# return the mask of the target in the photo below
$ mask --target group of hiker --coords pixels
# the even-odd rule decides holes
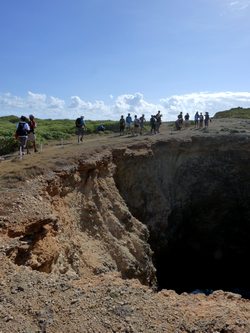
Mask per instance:
[[[138,116],[134,114],[134,119],[132,119],[132,117],[130,113],[129,112],[125,119],[123,115],[122,115],[119,121],[119,125],[120,135],[128,134],[132,134],[133,136],[142,135],[144,130],[144,126],[146,121],[145,116],[143,113],[142,116],[138,118]],[[160,133],[159,132],[160,126],[162,121],[161,120],[162,115],[159,110],[156,115],[151,115],[150,121],[151,133],[152,134]]]
[[[24,149],[27,148],[27,154],[31,153],[29,149],[31,142],[34,152],[37,152],[35,131],[37,124],[33,115],[29,115],[29,119],[24,116],[21,116],[16,128],[15,137],[19,142],[20,156],[25,155]],[[120,135],[129,134],[134,135],[132,136],[142,135],[144,131],[144,126],[146,121],[144,113],[139,117],[135,114],[133,119],[129,112],[127,116],[121,115],[119,122],[119,131]],[[160,132],[160,128],[162,121],[162,115],[160,109],[156,114],[152,114],[149,121],[150,127],[150,132],[152,135]],[[75,121],[77,139],[78,144],[83,141],[84,134],[87,129],[85,121],[83,116],[79,116]],[[204,117],[202,113],[197,111],[195,114],[194,119],[195,128],[202,128],[203,126],[208,127],[208,124],[211,119],[206,111]],[[175,129],[178,130],[185,128],[189,126],[190,117],[187,112],[183,118],[183,112],[180,112],[175,123]],[[97,128],[97,132],[102,132],[105,130],[105,126],[101,123]]]
[[[200,114],[197,110],[194,117],[194,121],[195,127],[196,129],[205,127],[206,128],[207,128],[209,123],[211,120],[211,119],[208,112],[207,113],[206,111],[204,116],[201,111]],[[175,123],[175,128],[176,130],[180,130],[184,127],[185,128],[189,127],[190,122],[189,118],[190,119],[189,113],[186,113],[184,117],[182,112],[180,112]]]
[[[119,129],[120,135],[128,134],[132,134],[137,136],[139,133],[142,134],[145,118],[143,113],[139,119],[136,114],[133,121],[130,113],[129,112],[125,119],[123,115],[121,115],[119,122]]]
[[[210,116],[209,118],[209,113],[207,112],[206,111],[204,117],[202,113],[199,114],[198,111],[195,113],[194,119],[195,127],[198,128],[208,127],[208,125],[211,120]]]
[[[143,113],[140,118],[136,115],[134,115],[134,120],[132,117],[130,113],[129,112],[125,118],[122,114],[119,121],[119,130],[120,136],[126,134],[126,135],[130,134],[134,136],[141,135],[143,134],[145,122],[146,122],[145,116]],[[83,139],[84,133],[86,130],[86,124],[84,120],[84,116],[80,116],[82,117],[79,117],[75,120],[76,132],[78,139],[78,143],[79,143],[84,140]],[[151,130],[151,134],[154,134],[159,133],[160,126],[161,124],[161,119],[162,115],[159,110],[156,115],[151,115],[150,122]],[[105,126],[101,123],[97,128],[97,132],[102,132],[105,130]]]
[[[30,154],[30,146],[32,145],[34,152],[38,152],[36,144],[36,137],[35,130],[37,126],[37,123],[34,116],[31,114],[28,118],[24,116],[21,116],[15,130],[15,137],[17,141],[18,139],[19,145],[19,149],[20,159],[25,153],[25,149],[27,149],[27,154]],[[75,122],[76,132],[78,139],[78,143],[83,140],[84,132],[86,129],[86,125],[84,120],[84,116],[78,117]]]

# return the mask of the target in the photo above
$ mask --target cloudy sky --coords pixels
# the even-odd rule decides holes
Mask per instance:
[[[84,115],[86,119],[119,119],[121,114],[145,114],[147,119],[158,110],[162,111],[165,120],[174,120],[179,112],[189,112],[192,117],[197,110],[201,112],[208,111],[212,115],[217,112],[239,106],[250,107],[250,19],[250,0],[83,0],[9,0],[1,1],[0,20],[0,116],[13,114],[18,116],[32,113],[39,118],[68,118],[73,119],[80,115]]]

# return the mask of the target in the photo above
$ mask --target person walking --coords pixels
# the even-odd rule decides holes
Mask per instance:
[[[198,128],[199,126],[199,119],[200,117],[198,111],[195,113],[194,120],[195,128]]]
[[[189,113],[186,113],[184,117],[184,126],[185,128],[189,127],[189,117],[190,119]]]
[[[204,122],[206,129],[208,127],[210,118],[209,115],[209,113],[207,112],[205,112]]]
[[[84,120],[84,116],[80,116],[82,117],[77,118],[75,122],[76,130],[76,134],[78,138],[78,144],[83,141],[83,138],[84,132],[86,129],[86,125]]]
[[[126,129],[126,134],[130,134],[129,133],[131,134],[132,127],[133,121],[131,116],[129,112],[126,118],[126,125],[125,123]]]
[[[199,128],[203,128],[203,125],[204,117],[202,113],[203,112],[200,112],[199,119]]]
[[[30,128],[27,122],[27,120],[25,116],[21,116],[18,124],[17,125],[15,135],[16,138],[19,142],[19,149],[20,159],[25,154],[24,149],[25,149],[27,144],[28,134],[30,130]]]
[[[160,128],[162,121],[161,122],[162,114],[161,115],[160,110],[158,110],[157,114],[155,116],[156,121],[155,128],[157,133],[161,132],[160,131]]]
[[[139,119],[140,129],[140,135],[144,134],[143,133],[144,127],[145,120],[146,122],[145,117],[143,113],[142,115]]]
[[[151,130],[151,134],[156,134],[156,119],[155,115],[151,115],[150,122]]]
[[[178,118],[180,127],[181,129],[183,125],[183,112],[180,112],[177,118]]]
[[[134,130],[133,135],[138,136],[139,132],[140,121],[139,120],[136,114],[134,117]]]
[[[29,154],[29,142],[31,142],[33,146],[34,152],[38,152],[36,145],[36,140],[35,129],[37,126],[37,124],[33,115],[29,115],[29,119],[28,124],[30,128],[28,135],[27,146],[27,154]]]
[[[124,135],[125,125],[125,120],[123,115],[121,115],[121,117],[119,121],[119,124],[120,136],[123,135]]]

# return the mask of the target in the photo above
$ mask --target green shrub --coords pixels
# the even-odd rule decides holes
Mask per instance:
[[[55,120],[49,119],[42,119],[36,118],[37,124],[36,137],[37,135],[37,142],[45,144],[49,141],[54,140],[69,139],[76,135],[75,120],[65,119],[60,119]],[[0,117],[0,155],[12,153],[18,149],[18,142],[15,140],[14,135],[19,119],[18,117],[12,115],[10,116]],[[118,121],[112,121],[108,120],[102,121],[94,121],[86,120],[86,134],[96,133],[97,126],[103,123],[106,129],[105,133],[107,133],[119,130],[119,126]]]
[[[18,149],[18,143],[16,139],[12,136],[0,136],[0,155],[5,155],[15,151]]]
[[[217,112],[214,116],[215,119],[226,118],[235,118],[250,119],[250,108],[246,108],[238,107],[237,108],[233,108],[229,110]]]

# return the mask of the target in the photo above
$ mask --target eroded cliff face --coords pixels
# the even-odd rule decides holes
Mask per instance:
[[[112,161],[112,155],[109,153],[89,162],[81,161],[76,165],[69,168],[32,181],[31,191],[22,190],[17,197],[16,193],[8,193],[6,199],[10,205],[5,217],[2,216],[2,226],[5,230],[6,254],[15,264],[28,266],[36,270],[48,273],[66,274],[78,277],[95,275],[112,271],[117,271],[125,278],[137,278],[143,283],[151,286],[155,285],[155,271],[152,261],[152,252],[147,241],[149,236],[146,226],[139,222],[129,211],[115,184],[113,176],[115,167]],[[28,180],[27,187],[31,184]]]

